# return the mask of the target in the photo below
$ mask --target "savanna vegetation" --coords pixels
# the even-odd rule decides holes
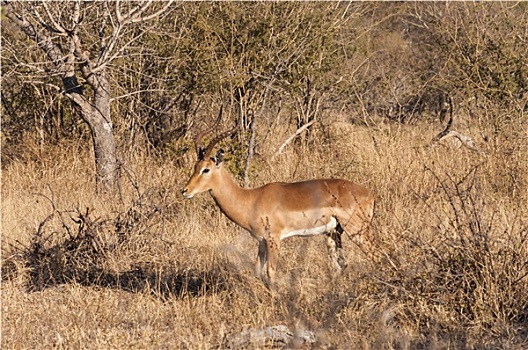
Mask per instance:
[[[203,3],[133,2],[9,2],[2,4],[2,132],[1,345],[3,349],[209,349],[238,348],[412,349],[520,349],[528,347],[528,130],[525,122],[528,111],[528,7],[526,3],[242,2]],[[363,184],[377,195],[374,222],[363,245],[344,239],[348,268],[335,280],[323,236],[284,240],[275,289],[270,291],[253,273],[257,242],[223,216],[207,193],[186,201],[180,194],[196,161],[193,141],[197,132],[212,124],[222,105],[225,116],[217,131],[239,125],[237,133],[222,143],[228,168],[242,186],[254,187],[273,181],[291,181],[320,177],[341,177]],[[279,328],[288,338],[273,336]]]

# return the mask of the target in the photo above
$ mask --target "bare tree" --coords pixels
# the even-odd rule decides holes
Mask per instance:
[[[40,2],[3,2],[3,7],[6,17],[14,23],[27,37],[33,43],[45,54],[47,64],[50,68],[45,72],[61,79],[62,86],[57,89],[70,99],[91,131],[95,156],[96,180],[98,189],[112,192],[116,190],[119,177],[119,166],[110,107],[112,94],[108,74],[108,69],[112,62],[124,56],[128,47],[148,31],[134,24],[143,23],[167,14],[172,1],[162,3],[144,2],[96,2],[68,1],[52,2],[42,1]],[[38,69],[36,62],[33,68]]]

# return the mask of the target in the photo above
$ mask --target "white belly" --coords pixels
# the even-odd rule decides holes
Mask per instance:
[[[337,220],[332,216],[330,220],[326,225],[318,226],[310,228],[302,229],[286,232],[281,233],[280,239],[282,240],[289,237],[296,236],[311,236],[320,234],[331,231],[337,227]]]

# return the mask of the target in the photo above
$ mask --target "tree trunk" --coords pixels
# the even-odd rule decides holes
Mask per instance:
[[[98,118],[99,120],[95,122],[89,123],[92,133],[95,156],[96,175],[97,187],[98,190],[104,189],[105,191],[115,192],[117,188],[119,176],[119,172],[118,161],[116,155],[116,146],[111,122],[107,121],[102,118]]]
[[[117,188],[119,173],[118,161],[116,155],[116,148],[115,139],[113,133],[113,127],[110,116],[110,86],[103,70],[96,78],[95,90],[94,107],[91,111],[91,115],[86,119],[92,132],[95,156],[96,174],[98,189],[102,187],[107,190],[114,192]]]
[[[88,125],[91,131],[95,157],[96,179],[98,191],[104,190],[110,192],[116,192],[119,178],[119,169],[118,160],[116,154],[116,145],[113,133],[113,125],[110,116],[110,86],[105,74],[104,69],[100,72],[89,77],[89,82],[94,90],[94,96],[93,103],[88,102],[82,93],[76,92],[66,94],[78,105],[82,117]]]

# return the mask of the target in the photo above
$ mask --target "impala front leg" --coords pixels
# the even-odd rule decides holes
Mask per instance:
[[[280,250],[280,239],[273,237],[271,234],[266,241],[267,253],[267,266],[268,286],[273,289],[275,282],[275,274],[277,269]]]
[[[258,278],[263,279],[263,274],[265,273],[265,269],[267,262],[268,258],[267,253],[267,247],[266,240],[262,239],[261,238],[258,242],[258,253],[255,265],[255,273]]]

